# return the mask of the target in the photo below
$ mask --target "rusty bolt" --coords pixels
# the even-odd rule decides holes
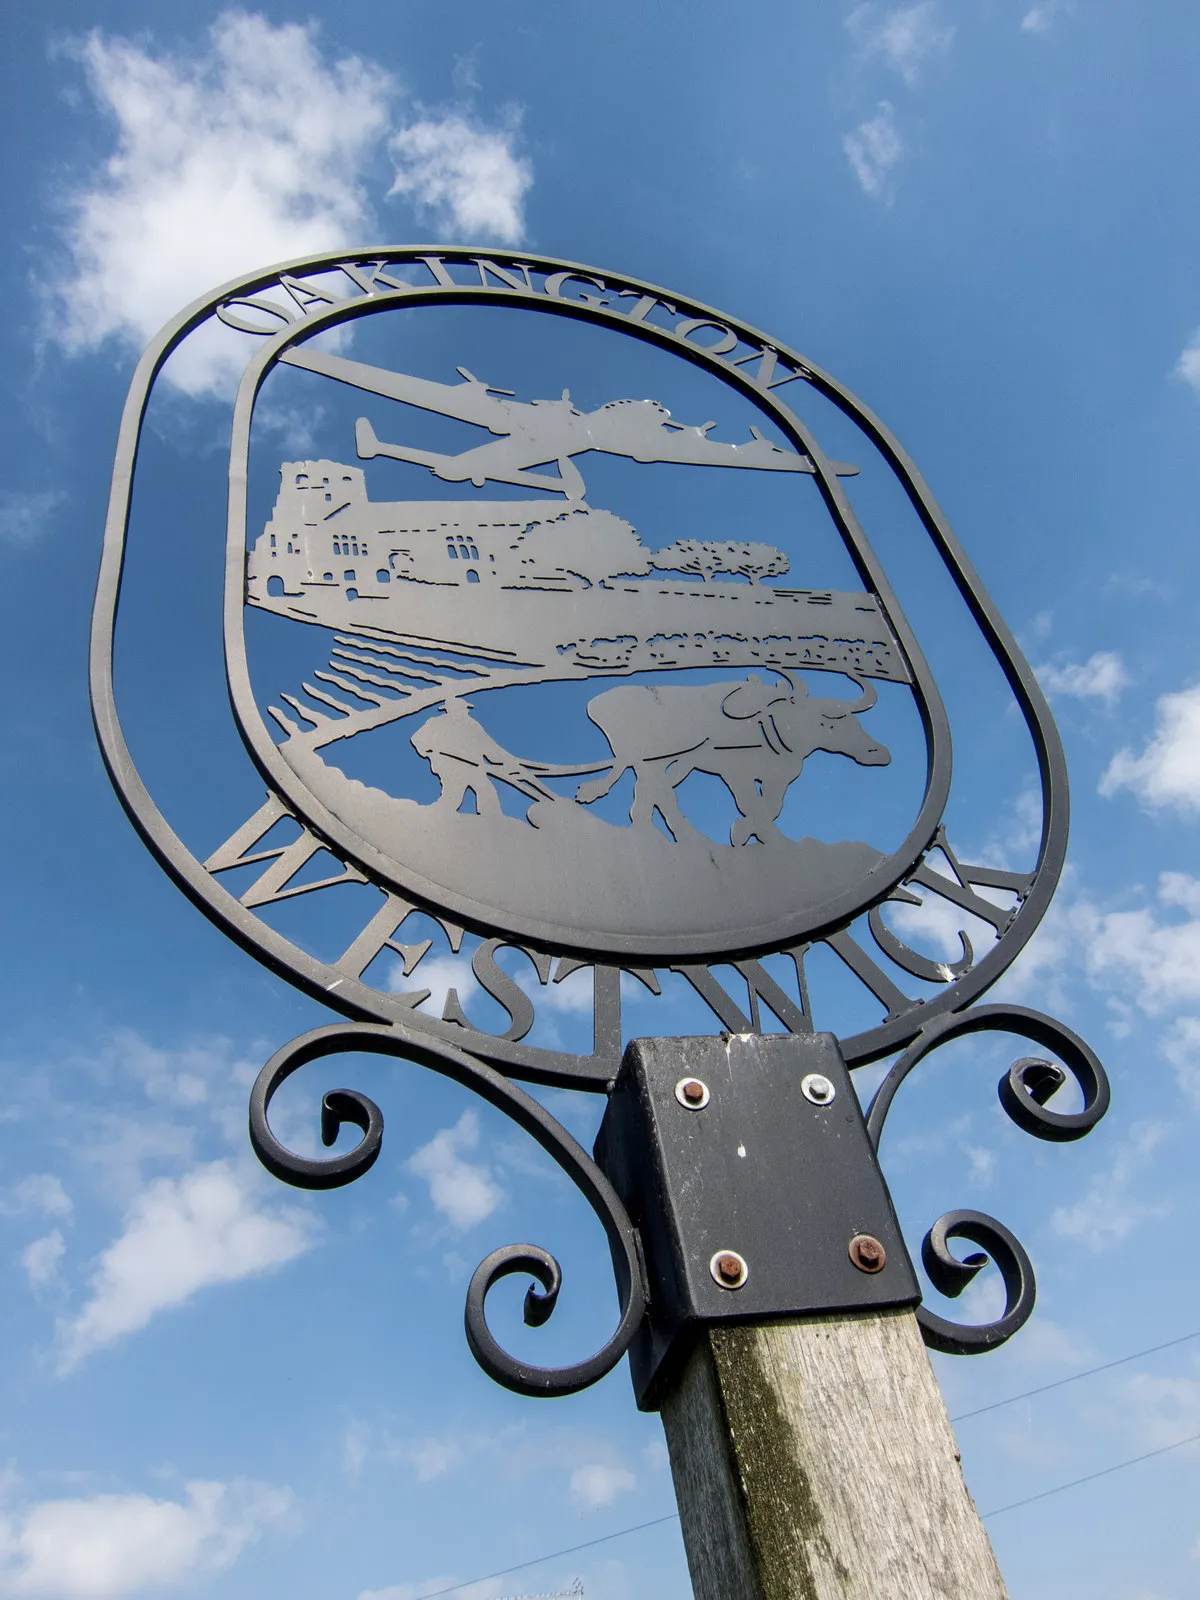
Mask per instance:
[[[869,1235],[861,1234],[856,1236],[850,1241],[848,1249],[851,1261],[860,1270],[866,1273],[873,1274],[882,1270],[886,1264],[886,1252],[879,1240]]]
[[[716,1282],[725,1289],[737,1289],[743,1286],[748,1277],[748,1266],[743,1257],[735,1251],[726,1250],[717,1252],[710,1261],[710,1272]]]
[[[699,1079],[692,1077],[680,1079],[675,1088],[675,1096],[678,1102],[687,1109],[700,1110],[708,1105],[710,1098],[708,1087]]]

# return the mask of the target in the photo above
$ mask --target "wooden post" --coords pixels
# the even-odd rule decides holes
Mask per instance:
[[[981,1520],[962,1478],[955,1438],[912,1311],[903,1309],[702,1327],[678,1381],[661,1404],[695,1600],[1006,1600],[1006,1589]]]

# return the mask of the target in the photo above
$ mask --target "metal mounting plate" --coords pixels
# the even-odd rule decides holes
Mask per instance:
[[[849,1074],[833,1034],[801,1036],[728,1035],[719,1037],[635,1040],[628,1047],[594,1148],[597,1162],[613,1184],[640,1233],[646,1257],[651,1309],[630,1349],[631,1372],[639,1407],[652,1410],[694,1327],[705,1322],[917,1304],[920,1292]],[[879,1271],[862,1271],[852,1262],[848,1245],[861,1234],[882,1244],[887,1262]],[[714,1263],[723,1251],[742,1256],[748,1269],[739,1288],[721,1287]],[[696,1078],[708,1089],[708,1100],[699,1110],[682,1103],[675,1089],[683,1078]],[[815,1104],[801,1086],[812,1073],[828,1079],[836,1091],[828,1104]]]

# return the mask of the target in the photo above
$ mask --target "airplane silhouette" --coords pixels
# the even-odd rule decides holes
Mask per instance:
[[[808,456],[774,444],[751,425],[751,440],[737,446],[708,438],[715,421],[697,427],[675,423],[666,407],[654,400],[615,400],[591,412],[580,412],[565,389],[560,400],[516,401],[512,392],[493,388],[459,366],[461,384],[442,384],[303,347],[294,347],[280,358],[288,363],[370,392],[489,429],[500,438],[452,456],[378,440],[369,419],[358,418],[355,433],[357,452],[362,459],[384,456],[425,466],[444,481],[483,484],[488,480],[562,493],[570,501],[582,501],[586,485],[572,458],[591,449],[640,461],[814,473],[815,465]],[[836,461],[831,467],[837,475],[856,475],[858,467]],[[558,476],[531,470],[557,462]]]

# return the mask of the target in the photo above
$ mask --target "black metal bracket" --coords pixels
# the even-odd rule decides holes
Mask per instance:
[[[628,1350],[637,1402],[642,1410],[655,1410],[698,1325],[714,1322],[918,1304],[921,1295],[856,1093],[833,1033],[787,1036],[734,1035],[636,1040],[628,1046],[595,1146],[595,1159],[620,1197],[641,1237],[646,1260],[648,1312]]]

